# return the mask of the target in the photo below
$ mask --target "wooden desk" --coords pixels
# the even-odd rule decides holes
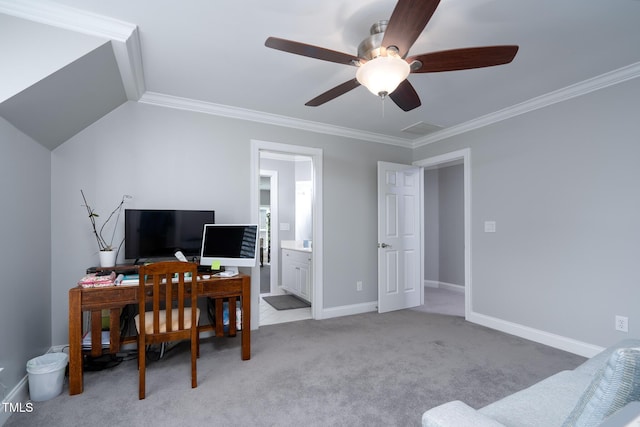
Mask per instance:
[[[69,395],[82,394],[83,388],[82,311],[91,311],[91,318],[92,356],[100,356],[103,352],[101,340],[102,319],[101,314],[104,309],[110,310],[110,340],[109,353],[118,353],[121,344],[138,342],[135,337],[120,337],[120,311],[125,305],[138,303],[138,286],[139,285],[122,285],[97,288],[89,288],[75,287],[69,290]],[[230,278],[212,277],[208,279],[197,278],[199,296],[217,299],[229,298],[229,335],[235,335],[236,329],[235,315],[236,311],[236,298],[241,297],[242,321],[241,344],[241,360],[250,360],[250,349],[251,281],[248,275],[241,274]],[[199,326],[199,331],[215,330],[216,336],[223,336],[222,313],[222,304],[216,304],[216,325]]]

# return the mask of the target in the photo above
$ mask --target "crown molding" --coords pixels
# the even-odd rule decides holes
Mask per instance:
[[[491,113],[455,126],[449,127],[437,132],[413,141],[412,147],[416,148],[439,141],[517,116],[583,95],[636,78],[640,76],[640,62],[638,62],[601,75],[528,100],[519,104]]]
[[[252,110],[179,97],[153,92],[145,92],[138,102],[170,108],[179,109],[244,120],[313,132],[385,144],[411,148],[412,142],[408,140],[342,127],[304,120]]]
[[[261,112],[166,95],[158,93],[147,92],[141,97],[140,102],[167,107],[187,110],[287,127],[303,130],[392,145],[408,148],[416,148],[433,143],[539,109],[583,95],[636,78],[640,76],[640,62],[638,62],[601,75],[531,99],[521,103],[442,130],[414,140],[407,140],[346,128],[270,114]]]
[[[0,12],[20,18],[110,40],[123,82],[128,99],[137,101],[145,91],[145,86],[141,55],[140,43],[137,26],[133,24],[78,9],[41,0],[23,0],[19,2],[8,0],[0,0]]]

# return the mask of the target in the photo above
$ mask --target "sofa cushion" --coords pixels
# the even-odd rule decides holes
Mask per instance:
[[[561,425],[576,405],[580,397],[592,380],[592,376],[573,371],[562,371],[541,381],[528,388],[512,394],[480,409],[478,411],[508,427],[557,427]]]
[[[502,424],[484,415],[460,401],[452,401],[430,409],[422,415],[422,427],[451,427],[455,426],[492,427],[504,427]]]
[[[612,352],[606,364],[596,375],[563,425],[563,427],[587,427],[596,426],[605,420],[610,415],[623,407],[629,402],[640,400],[640,348],[621,348]]]

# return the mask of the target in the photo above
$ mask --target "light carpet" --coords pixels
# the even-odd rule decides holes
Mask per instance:
[[[470,323],[461,318],[408,310],[382,314],[370,313],[323,320],[310,320],[266,326],[252,332],[252,360],[242,361],[240,357],[240,337],[202,340],[198,365],[198,388],[190,389],[189,352],[182,343],[161,361],[149,363],[147,374],[147,399],[142,401],[137,400],[138,374],[136,360],[130,360],[110,370],[85,373],[84,394],[69,397],[66,383],[63,393],[52,400],[34,403],[34,412],[12,414],[6,427],[25,426],[126,425],[151,426],[419,426],[423,411],[447,401],[459,399],[477,408],[528,386],[561,370],[575,368],[584,358]]]
[[[462,291],[454,290],[446,288],[437,288],[426,286],[424,288],[424,297],[425,301],[424,305],[412,308],[412,309],[422,311],[429,313],[434,313],[465,317],[465,293]]]

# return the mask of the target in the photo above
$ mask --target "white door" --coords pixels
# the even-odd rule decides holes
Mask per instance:
[[[378,161],[378,309],[380,313],[421,305],[423,288],[421,277],[422,272],[420,203],[422,199],[422,169],[417,167]]]

